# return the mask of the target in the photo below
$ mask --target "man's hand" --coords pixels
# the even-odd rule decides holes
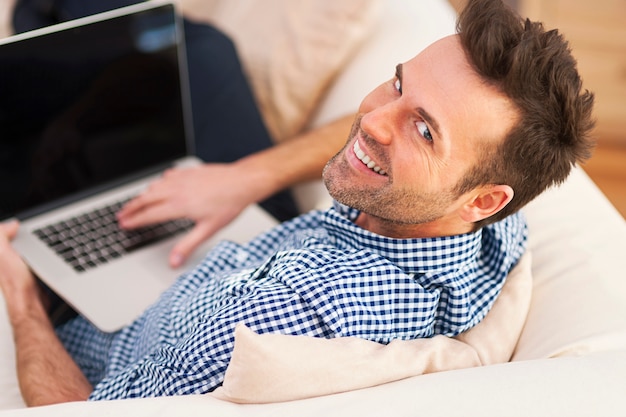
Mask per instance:
[[[24,262],[11,245],[10,242],[16,235],[19,227],[17,220],[12,222],[0,224],[0,286],[7,302],[7,307],[11,319],[18,318],[29,309],[32,302],[38,302],[39,300],[37,284],[34,277]]]
[[[251,182],[250,173],[241,169],[235,164],[205,164],[199,167],[168,170],[162,177],[151,184],[146,191],[125,205],[118,214],[119,226],[125,229],[131,229],[178,218],[187,218],[195,221],[195,227],[178,242],[170,253],[169,262],[172,267],[179,267],[201,243],[230,222],[248,206],[263,197],[254,191],[255,183]]]

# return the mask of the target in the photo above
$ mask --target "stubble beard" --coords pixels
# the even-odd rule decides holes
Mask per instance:
[[[350,167],[343,156],[347,145],[325,165],[323,173],[324,183],[331,197],[340,203],[356,209],[378,219],[383,222],[395,225],[422,224],[431,222],[440,218],[445,214],[445,210],[454,199],[453,193],[444,191],[433,193],[425,193],[418,190],[393,189],[393,179],[385,185],[377,188],[357,185],[351,183],[348,174]],[[349,139],[348,144],[353,142]]]

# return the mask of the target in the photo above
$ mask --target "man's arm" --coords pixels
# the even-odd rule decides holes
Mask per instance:
[[[3,292],[15,342],[17,369],[21,393],[27,405],[33,406],[80,400],[86,400],[92,391],[92,387],[60,342],[49,320],[39,294],[35,278],[19,256],[13,249],[9,241],[17,234],[18,223],[0,224],[0,287]]]
[[[354,116],[349,115],[275,146],[228,164],[205,164],[197,168],[170,170],[160,179],[156,181],[141,195],[127,204],[118,215],[121,227],[130,229],[161,221],[184,217],[194,220],[197,225],[176,244],[170,255],[170,266],[179,266],[204,241],[239,215],[248,205],[261,201],[279,191],[301,182],[320,178],[322,170],[326,163],[346,142]]]

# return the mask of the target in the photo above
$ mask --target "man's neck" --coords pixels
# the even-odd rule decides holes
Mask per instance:
[[[427,238],[459,235],[469,233],[473,231],[473,224],[460,222],[449,218],[441,218],[428,223],[416,224],[407,224],[389,221],[384,219],[361,212],[355,221],[358,226],[373,233],[383,236],[399,239]]]

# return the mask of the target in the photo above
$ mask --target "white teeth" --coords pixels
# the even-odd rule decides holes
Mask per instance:
[[[386,175],[386,172],[379,167],[372,159],[361,150],[359,146],[358,141],[355,141],[353,147],[354,152],[358,159],[360,160],[369,168],[381,175]]]

